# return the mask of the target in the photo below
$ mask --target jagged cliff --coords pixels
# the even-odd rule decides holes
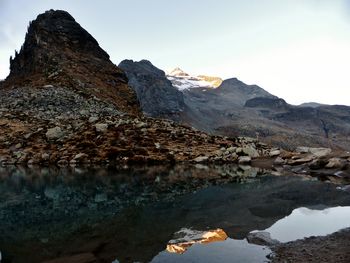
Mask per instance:
[[[144,60],[137,62],[130,60],[124,60],[118,66],[125,71],[129,80],[129,84],[135,91],[140,102],[142,110],[146,115],[154,117],[159,117],[179,120],[179,115],[184,109],[184,102],[183,95],[179,90],[172,86],[171,82],[166,77],[164,71],[160,70],[151,64],[151,62]]]
[[[111,62],[107,53],[101,48],[96,40],[84,29],[80,26],[70,14],[65,11],[57,10],[50,10],[38,16],[34,21],[30,22],[24,43],[18,53],[16,52],[15,57],[10,59],[10,73],[3,84],[6,88],[25,86],[31,86],[35,88],[47,85],[55,85],[76,91],[88,97],[94,96],[99,99],[112,104],[117,110],[133,114],[139,114],[138,102],[135,93],[127,84],[128,80],[124,72]]]

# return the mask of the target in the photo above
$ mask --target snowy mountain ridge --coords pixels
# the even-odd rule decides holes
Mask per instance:
[[[203,75],[197,76],[193,76],[185,72],[181,69],[178,67],[173,70],[167,73],[166,75],[168,79],[172,82],[172,85],[181,91],[183,90],[195,88],[216,88],[221,85],[222,81],[222,79],[218,77],[214,77]]]

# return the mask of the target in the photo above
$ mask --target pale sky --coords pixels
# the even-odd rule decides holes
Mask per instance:
[[[330,104],[350,104],[350,0],[170,0],[39,0],[0,0],[0,80],[9,74],[9,58],[23,43],[25,34],[29,21],[35,19],[38,14],[50,9],[62,9],[71,13],[79,23],[97,39],[103,49],[107,51],[116,65],[123,59],[132,59],[136,60],[147,59],[162,70],[169,70],[178,66],[192,74],[216,75],[225,78],[235,77],[249,84],[257,84],[271,93],[280,97],[293,104],[312,101]]]

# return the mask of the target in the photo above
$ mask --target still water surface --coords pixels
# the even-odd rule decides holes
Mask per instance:
[[[45,262],[53,259],[57,262],[66,262],[79,259],[85,262],[268,262],[269,248],[248,243],[246,237],[251,231],[262,230],[270,232],[272,237],[283,242],[314,235],[325,235],[350,225],[350,194],[330,184],[295,177],[271,176],[269,172],[246,167],[226,166],[195,166],[98,168],[71,168],[67,169],[47,168],[37,168],[27,169],[16,167],[0,169],[0,250],[3,258],[1,262]]]

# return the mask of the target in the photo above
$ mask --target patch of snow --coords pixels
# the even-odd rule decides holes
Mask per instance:
[[[190,75],[179,68],[175,68],[174,70],[170,71],[167,75],[168,80],[172,81],[173,86],[180,90],[180,91],[193,88],[215,88],[214,82],[212,82],[204,80],[204,78]]]

